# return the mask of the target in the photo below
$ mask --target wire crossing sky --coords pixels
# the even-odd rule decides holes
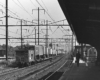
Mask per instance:
[[[47,23],[50,23],[66,19],[63,13],[57,0],[8,0],[8,10],[9,20],[8,18],[9,22],[8,21],[9,25],[20,25],[21,24],[20,19],[24,19],[23,20],[22,24],[25,25],[25,24],[29,25],[29,24],[31,25],[36,23],[37,25],[38,17],[38,11],[36,10],[31,11],[33,10],[31,9],[38,9],[39,6],[39,9],[45,9],[45,14],[44,11],[40,10],[40,15],[39,13],[40,19],[40,24],[46,24],[45,20],[46,22],[46,20],[50,21]],[[72,34],[70,33],[72,32],[68,33],[67,29],[71,30],[69,26],[48,26],[49,30],[48,29],[49,38],[62,38],[64,35],[68,34]],[[23,27],[23,38],[34,38],[35,36],[35,28],[38,29],[37,26],[30,26],[26,27]],[[14,38],[20,38],[21,36],[20,37],[21,32],[20,27],[16,26],[18,27],[11,27],[9,26],[9,32],[8,34],[11,39],[11,37]],[[0,0],[0,25],[4,25],[5,23],[5,11],[6,13],[5,9],[6,5],[5,7],[5,1],[7,0]],[[40,26],[40,38],[45,38],[46,30],[46,26]],[[0,38],[5,38],[5,27],[1,27],[0,30]],[[12,42],[20,41],[21,40],[8,40]],[[62,24],[62,22],[59,22],[54,24],[58,25],[56,24]],[[67,21],[64,21],[65,24],[68,24]],[[3,40],[3,43],[5,43],[5,40]],[[0,44],[2,44],[1,42]],[[35,23],[32,23],[33,22]]]
[[[39,7],[41,9],[45,9],[45,10],[47,14],[43,14],[43,12],[41,12],[41,18],[45,18],[44,15],[48,17],[47,18],[51,21],[52,21],[52,19],[56,21],[62,20],[66,18],[65,17],[61,9],[57,0],[9,0],[8,2],[8,6],[9,10],[16,14],[15,17],[17,15],[23,19],[29,19],[29,20],[37,18],[36,16],[37,12],[34,12],[34,14],[32,14],[32,9],[37,9]],[[0,0],[0,6],[3,7],[1,6],[5,7],[5,0]],[[5,12],[4,8],[3,11]]]

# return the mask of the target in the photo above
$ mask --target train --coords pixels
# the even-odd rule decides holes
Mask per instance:
[[[57,55],[57,50],[55,50],[49,47],[49,48],[44,47],[46,46],[40,45],[36,45],[32,46],[29,46],[29,47],[17,50],[16,51],[16,63],[18,66],[23,65],[24,66],[28,66],[33,64],[47,59],[52,58],[52,57]]]
[[[51,46],[47,47],[42,45],[28,45],[30,46],[19,47],[15,49],[14,50],[14,56],[10,56],[9,54],[8,58],[9,56],[8,61],[10,64],[9,66],[12,67],[19,67],[19,68],[32,65],[39,62],[50,59],[51,61],[52,59],[52,58],[58,55],[66,53],[64,51],[64,50],[57,49],[53,47],[49,47]],[[3,60],[4,59],[5,62],[6,56],[6,50],[2,50],[4,49],[0,50],[0,56]]]

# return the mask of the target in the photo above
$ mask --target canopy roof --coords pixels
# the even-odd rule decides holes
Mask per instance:
[[[61,7],[71,27],[72,31],[76,34],[78,42],[81,43],[86,43],[96,47],[99,46],[100,46],[100,0],[58,0]]]

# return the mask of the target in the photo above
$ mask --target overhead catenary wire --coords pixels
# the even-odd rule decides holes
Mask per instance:
[[[25,37],[32,36],[30,35],[34,35],[36,34],[32,34],[24,36]],[[8,37],[15,38],[17,37],[10,36]],[[7,35],[1,34],[0,35],[5,36]],[[14,32],[9,31],[12,33],[14,33]],[[2,30],[4,30],[3,28]],[[0,27],[0,29],[1,29],[1,28]],[[16,34],[17,33],[15,33],[15,34]],[[20,35],[20,34],[19,33],[19,35]]]
[[[9,30],[9,32],[16,34],[17,34],[17,33]],[[5,29],[0,28],[0,30],[6,31],[5,30]],[[18,35],[20,35],[19,33]]]
[[[33,16],[31,16],[29,12],[25,9],[19,0],[17,0],[18,2],[25,11],[29,14],[32,19],[34,18],[32,18]],[[35,17],[36,16],[34,16],[34,17]]]
[[[22,7],[13,0],[12,0],[16,5],[22,9],[23,9]],[[25,11],[26,10],[24,10],[24,11]]]
[[[43,34],[47,34],[43,32],[43,29],[41,29],[41,31]]]
[[[51,26],[49,26],[49,28],[51,31],[52,32],[53,32],[51,28]]]
[[[19,0],[17,0],[18,1],[18,3],[15,2],[14,0],[12,0],[19,7],[23,10],[33,19],[33,16],[30,15],[30,13],[22,5]],[[18,4],[19,3],[19,4]],[[20,5],[19,4],[20,4]]]
[[[7,10],[12,13],[19,18],[20,18],[17,14],[13,12],[9,9]],[[5,10],[6,7],[4,5],[0,4],[0,6],[2,6]],[[5,13],[6,15],[6,13],[2,11],[2,13]],[[11,15],[8,15],[8,19],[9,17]],[[0,17],[0,18],[4,18],[5,16],[4,17]]]
[[[5,18],[7,16],[3,16],[1,17],[0,18]],[[8,17],[9,19],[10,14]],[[5,13],[4,11],[3,13]],[[3,23],[2,22],[2,24],[3,24]]]
[[[51,20],[55,21],[48,12],[46,9],[45,11],[47,14],[51,19]],[[42,6],[38,1],[39,0],[36,0],[39,5],[44,9]]]
[[[9,36],[7,37],[15,38],[17,37]],[[7,35],[4,34],[0,34],[0,35],[5,36]],[[5,39],[6,39],[6,38],[5,37]]]
[[[28,37],[36,34],[32,32],[35,30],[35,26],[31,33],[29,33],[29,34],[24,36],[24,37]],[[29,31],[30,30],[26,31],[29,32]],[[42,30],[41,32],[43,33]],[[27,30],[27,29],[26,28],[26,30]]]
[[[18,18],[10,16],[9,17],[14,19],[26,21],[32,23],[37,24],[37,23],[30,21],[23,19]]]
[[[18,17],[19,17],[16,13],[12,12],[9,8],[8,11],[17,16]],[[4,8],[5,10],[6,7],[4,5],[0,4],[0,6]],[[2,13],[5,13],[3,10]]]
[[[48,11],[47,7],[46,6],[43,1],[44,0],[41,0],[46,10]]]
[[[46,9],[45,11],[47,14],[51,19],[51,20],[55,21],[47,11]],[[36,0],[37,2],[41,7],[42,8],[44,9],[40,3],[39,4],[38,0]]]
[[[62,32],[63,33],[65,34],[64,31],[59,28]]]
[[[8,8],[8,12],[9,11],[16,16],[20,18],[17,14],[17,12],[14,11],[14,12],[10,9],[12,8]],[[3,6],[1,7],[6,8],[5,6],[6,5],[0,2],[0,6]],[[18,13],[18,14],[19,14],[20,13]]]
[[[54,34],[59,27],[59,26],[55,29],[56,30],[51,33],[53,34],[50,34],[50,35]]]
[[[25,29],[28,34],[29,35],[25,35],[24,37],[28,37],[36,34],[33,34],[33,30],[34,31],[36,27],[34,27],[31,32],[32,33],[28,32],[31,30],[29,29]]]
[[[59,22],[67,20],[66,19],[55,22],[55,20],[50,16],[46,10],[45,9],[46,12],[49,16],[54,22],[49,24],[53,24]],[[36,0],[39,5],[44,9],[42,5],[37,1],[39,0]],[[42,2],[43,2],[43,1],[42,0]],[[64,32],[63,31],[63,33],[64,33]]]
[[[13,12],[9,9],[7,10],[12,13],[14,13],[12,14],[20,18],[17,14]],[[6,7],[1,4],[0,5],[1,6],[5,9]],[[6,14],[3,10],[2,13]],[[0,18],[5,18],[5,16],[1,17]],[[9,17],[11,15],[8,15],[8,19]]]
[[[15,32],[10,31],[9,32],[13,33]],[[6,31],[3,29],[2,29],[2,30]],[[17,34],[16,32],[15,34]],[[31,35],[33,35],[32,33]],[[17,17],[17,19],[18,19],[18,18]],[[19,35],[20,35],[20,34],[19,33]],[[26,34],[26,36],[27,36],[27,35]]]
[[[11,11],[9,12],[12,12],[15,16],[16,14]],[[11,15],[10,17],[12,18]],[[17,17],[16,19],[18,19]],[[4,6],[4,8],[5,8],[5,7]],[[32,21],[32,23],[33,23],[33,22]],[[13,32],[12,31],[12,33],[13,33]],[[15,32],[15,34],[16,34],[16,33]],[[10,35],[10,37],[11,37],[11,36]]]
[[[56,21],[49,23],[49,25],[52,24],[57,23],[62,21],[66,21],[68,19],[64,19],[62,20]],[[68,26],[69,26],[69,25],[68,24]]]
[[[31,34],[25,36],[23,37],[28,37],[36,34],[32,34],[35,29],[33,29],[31,33]]]
[[[53,24],[63,21],[66,21],[66,19],[62,19],[64,20],[61,20],[54,22],[51,23],[48,25]],[[68,30],[64,29],[62,25],[61,28],[62,28],[66,31]],[[63,30],[62,32],[64,33]],[[68,26],[69,26],[69,25],[68,24]]]
[[[37,9],[37,7],[32,1],[32,0],[29,1],[32,3]]]
[[[8,9],[9,11],[15,15],[20,18],[17,14]]]
[[[22,35],[15,32],[11,31],[8,32],[10,32],[18,35]],[[36,35],[31,33],[32,34],[28,35],[27,35],[23,37],[34,35]],[[6,31],[5,30],[5,29],[0,28],[0,30]],[[32,32],[34,31],[33,29]],[[2,35],[3,35],[3,34],[2,33]]]

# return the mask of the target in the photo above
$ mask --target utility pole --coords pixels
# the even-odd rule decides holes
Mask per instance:
[[[35,29],[35,46],[36,44],[36,27]]]
[[[22,34],[22,19],[21,21],[21,50],[22,48],[23,43]]]
[[[81,55],[83,55],[83,43],[81,43]]]
[[[38,9],[32,9],[32,12],[33,14],[33,10],[38,10],[38,46],[39,44],[39,20],[40,22],[39,18],[40,18],[39,14],[40,10],[44,10],[45,13],[45,9],[39,9],[39,6]]]
[[[48,46],[48,20],[46,20],[46,49]]]
[[[57,56],[58,54],[58,44],[56,44],[57,48]]]
[[[73,31],[72,33],[72,53],[73,51]]]
[[[39,6],[38,8],[38,46],[39,44]]]
[[[5,4],[6,8],[6,61],[8,61],[8,0],[6,0],[6,6]]]
[[[47,51],[48,45],[48,20],[46,20],[46,36],[45,34],[46,40],[46,44],[45,42],[46,46],[46,52],[48,55]]]
[[[77,40],[76,42],[76,36],[75,39],[75,47],[76,45]]]

